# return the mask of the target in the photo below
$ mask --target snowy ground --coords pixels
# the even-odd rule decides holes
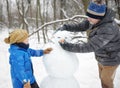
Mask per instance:
[[[54,85],[54,88],[69,88],[65,86],[67,85],[65,84],[70,83],[66,86],[71,85],[77,85],[76,87],[74,86],[73,88],[101,88],[100,83],[100,81],[98,77],[98,72],[97,63],[95,59],[94,58],[94,53],[89,53],[85,54],[77,54],[77,55],[79,59],[79,67],[76,72],[72,78],[64,79],[58,79],[52,78],[48,76],[43,63],[42,57],[38,58],[32,58],[34,69],[35,74],[37,82],[41,85],[47,85],[43,88],[52,88]],[[7,35],[7,32],[3,31],[0,31],[0,62],[0,88],[12,88],[10,76],[10,71],[9,61],[8,57],[9,57],[8,49],[9,45],[5,44],[3,41],[4,37],[8,36]],[[120,88],[120,66],[117,70],[117,73],[115,79],[115,88]],[[31,40],[30,44],[32,48],[42,48],[40,44],[35,44],[34,41],[36,40]]]

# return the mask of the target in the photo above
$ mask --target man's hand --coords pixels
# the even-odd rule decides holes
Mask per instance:
[[[56,30],[63,31],[64,30],[63,27],[61,27]]]
[[[44,50],[44,54],[49,54],[53,49],[52,48],[48,48]]]
[[[28,82],[24,84],[24,88],[31,88],[30,82]]]
[[[66,28],[64,24],[63,26],[62,26],[57,29],[58,31],[62,31],[66,30]]]
[[[65,39],[61,39],[62,40],[58,40],[60,41],[58,42],[63,44],[65,41]]]

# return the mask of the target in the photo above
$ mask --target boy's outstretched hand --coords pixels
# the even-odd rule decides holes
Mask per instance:
[[[44,54],[49,54],[53,49],[52,48],[48,48],[44,50]]]
[[[28,82],[24,84],[24,88],[31,88],[30,82]]]

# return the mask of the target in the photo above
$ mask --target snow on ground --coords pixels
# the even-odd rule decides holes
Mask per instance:
[[[77,84],[78,82],[80,88],[101,88],[100,79],[99,81],[98,72],[97,63],[94,57],[94,53],[89,53],[83,54],[77,53],[77,55],[79,59],[79,67],[75,74],[74,73],[74,77],[77,81]],[[12,88],[10,74],[9,58],[9,54],[8,51],[9,45],[5,44],[3,40],[4,40],[4,38],[9,34],[5,31],[0,31],[0,88]],[[40,83],[48,77],[46,76],[48,76],[43,63],[42,57],[36,58],[35,57],[33,58],[32,59],[34,70],[34,72],[37,82],[42,85],[42,83]],[[117,70],[117,73],[115,79],[115,88],[120,88],[120,66]],[[37,49],[38,48],[43,48],[43,44],[35,44],[35,40],[36,41],[34,38],[30,38],[30,47]],[[48,78],[47,82],[48,82],[53,79],[49,77]],[[58,79],[57,79],[57,81],[59,80],[60,83],[61,79]],[[46,88],[50,88],[48,85]],[[55,85],[58,85],[54,83],[52,83]],[[56,87],[59,88],[59,87],[60,86]],[[64,85],[63,88],[65,88]],[[62,81],[63,83],[63,80]],[[47,86],[47,83],[46,84]],[[62,87],[62,84],[61,85]]]

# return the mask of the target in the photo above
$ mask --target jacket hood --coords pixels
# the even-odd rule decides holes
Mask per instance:
[[[9,50],[9,52],[14,52],[14,51],[19,49],[20,48],[16,46],[12,44],[11,43]]]

